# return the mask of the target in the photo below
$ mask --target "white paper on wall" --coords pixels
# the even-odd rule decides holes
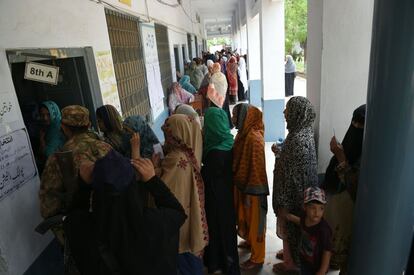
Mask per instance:
[[[25,129],[19,129],[0,137],[0,201],[18,189],[31,179],[35,177],[37,173],[34,159],[30,145],[28,135]]]
[[[159,65],[157,47],[156,39],[155,30],[154,24],[144,23],[146,24],[141,24],[141,29],[144,52],[145,60],[147,83],[148,81],[148,90],[150,103],[154,120],[163,112],[164,108],[164,101],[163,103],[164,95],[161,80],[160,66]]]
[[[17,106],[13,96],[11,93],[0,93],[0,124],[7,124],[15,121],[19,119],[18,113],[17,111],[18,106]]]

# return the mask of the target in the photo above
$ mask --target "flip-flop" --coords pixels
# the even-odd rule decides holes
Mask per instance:
[[[272,271],[276,273],[283,272],[281,273],[290,272],[297,272],[300,270],[296,267],[291,268],[287,268],[285,264],[282,262],[283,263],[278,263],[274,265],[273,266],[272,270],[274,270]]]
[[[252,262],[250,259],[246,261],[245,262],[240,264],[240,267],[244,270],[249,270],[257,268],[262,268],[264,263],[258,263]]]

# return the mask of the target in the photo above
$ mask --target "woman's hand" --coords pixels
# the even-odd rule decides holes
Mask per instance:
[[[277,217],[282,219],[286,219],[286,215],[289,213],[287,209],[285,208],[281,208],[277,210]]]
[[[271,148],[272,152],[276,155],[278,155],[280,153],[280,149],[278,145],[275,143],[274,143]]]
[[[140,159],[133,159],[132,158],[131,163],[141,176],[142,181],[146,182],[150,180],[151,178],[155,176],[155,171],[154,166],[151,160],[143,158],[138,158]]]
[[[131,140],[130,138],[131,150],[131,158],[134,159],[140,159],[141,155],[140,154],[140,136],[138,133],[134,133],[132,136]]]
[[[344,151],[343,146],[339,143],[337,141],[335,136],[333,136],[330,142],[330,149],[337,159],[339,163],[343,162],[347,160]]]

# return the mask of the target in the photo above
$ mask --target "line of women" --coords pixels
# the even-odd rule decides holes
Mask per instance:
[[[247,104],[236,105],[233,112],[233,122],[239,130],[235,140],[231,133],[227,113],[221,108],[224,101],[224,96],[217,98],[212,95],[211,106],[205,111],[203,131],[197,115],[188,104],[177,107],[176,112],[167,119],[162,128],[165,138],[164,150],[165,158],[160,160],[154,156],[153,160],[158,174],[183,206],[187,218],[180,230],[178,264],[178,274],[204,274],[204,265],[209,273],[220,272],[227,274],[241,274],[237,247],[237,234],[245,240],[252,254],[249,260],[241,264],[241,268],[250,269],[263,265],[265,254],[265,241],[268,186],[265,166],[264,143],[264,128],[261,111],[255,107]],[[129,117],[122,123],[114,107],[107,105],[97,109],[98,123],[108,143],[128,157],[130,150],[121,140],[130,140],[124,137],[125,131],[139,133],[141,142],[140,149],[143,157],[150,158],[153,153],[153,145],[158,142],[148,125],[137,117]]]

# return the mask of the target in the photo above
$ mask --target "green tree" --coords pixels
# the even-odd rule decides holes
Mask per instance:
[[[302,48],[306,48],[307,28],[307,0],[285,0],[285,48],[286,54],[291,54],[295,43],[299,43]]]
[[[208,49],[209,48],[212,46],[216,46],[221,45],[226,46],[231,45],[231,39],[227,37],[217,37],[207,40]]]

